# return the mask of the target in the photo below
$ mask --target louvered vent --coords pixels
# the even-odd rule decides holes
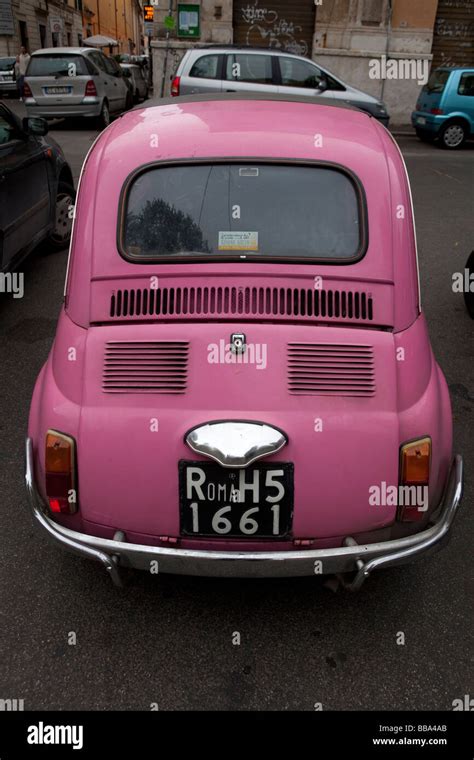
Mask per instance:
[[[373,348],[367,345],[298,343],[289,343],[288,348],[288,385],[290,393],[298,395],[373,396],[375,392],[375,382]]]
[[[189,346],[188,342],[175,342],[154,341],[150,342],[110,342],[106,343],[103,377],[103,391],[107,393],[136,393],[177,394],[185,393],[187,381],[187,367]]]
[[[365,292],[329,289],[258,287],[202,286],[204,287],[173,287],[158,289],[119,289],[111,295],[110,318],[131,318],[156,316],[170,318],[195,317],[223,317],[236,316],[311,319],[319,318],[373,321],[373,297]]]

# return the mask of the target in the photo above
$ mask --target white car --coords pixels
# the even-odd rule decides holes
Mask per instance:
[[[111,114],[122,112],[133,106],[133,95],[121,68],[113,58],[105,56],[102,52],[94,48],[57,47],[37,50],[32,54],[25,77],[24,102],[28,116],[40,116],[45,118],[88,117],[98,117],[101,127],[109,125]]]
[[[120,67],[124,70],[124,76],[128,78],[132,85],[135,104],[142,100],[146,100],[148,97],[148,88],[147,73],[144,67],[138,64],[130,63],[120,63]],[[131,72],[128,74],[125,72]]]

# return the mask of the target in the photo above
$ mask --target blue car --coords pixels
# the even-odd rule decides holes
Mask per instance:
[[[474,67],[454,68],[439,67],[433,71],[427,84],[423,87],[416,105],[416,109],[412,114],[412,124],[420,140],[429,141],[438,140],[441,146],[447,149],[459,149],[467,139],[474,136]]]

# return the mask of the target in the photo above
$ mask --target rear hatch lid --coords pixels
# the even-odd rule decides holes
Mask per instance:
[[[56,105],[60,104],[77,105],[81,103],[85,94],[86,84],[95,72],[85,57],[76,53],[46,53],[33,55],[29,64],[26,77],[34,98],[39,105]]]
[[[429,113],[436,109],[440,108],[441,101],[446,88],[451,71],[447,69],[436,69],[431,75],[427,84],[422,89],[417,102],[416,110]]]

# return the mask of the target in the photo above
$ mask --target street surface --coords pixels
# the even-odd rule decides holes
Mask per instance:
[[[474,324],[465,311],[462,296],[452,292],[452,273],[462,271],[469,252],[474,248],[474,147],[450,153],[407,136],[398,138],[412,181],[420,258],[423,303],[434,351],[450,385],[455,425],[455,450],[465,456],[466,484],[463,504],[449,546],[427,561],[374,574],[359,594],[329,590],[320,578],[285,580],[220,580],[128,573],[126,588],[117,590],[100,566],[60,551],[35,528],[27,509],[23,481],[24,439],[33,384],[52,344],[62,296],[67,253],[36,252],[25,265],[25,298],[0,297],[0,357],[1,387],[0,448],[1,487],[0,658],[0,698],[25,699],[25,710],[112,709],[148,710],[153,702],[162,710],[201,709],[246,710],[313,710],[316,702],[325,709],[451,710],[453,700],[473,696],[474,394]],[[86,124],[57,124],[49,132],[60,144],[72,166],[76,184],[83,160],[97,133]],[[70,631],[77,635],[76,645],[67,644]],[[397,645],[397,633],[405,633],[405,645]],[[18,114],[23,107],[8,100]],[[232,644],[238,631],[241,645]]]

